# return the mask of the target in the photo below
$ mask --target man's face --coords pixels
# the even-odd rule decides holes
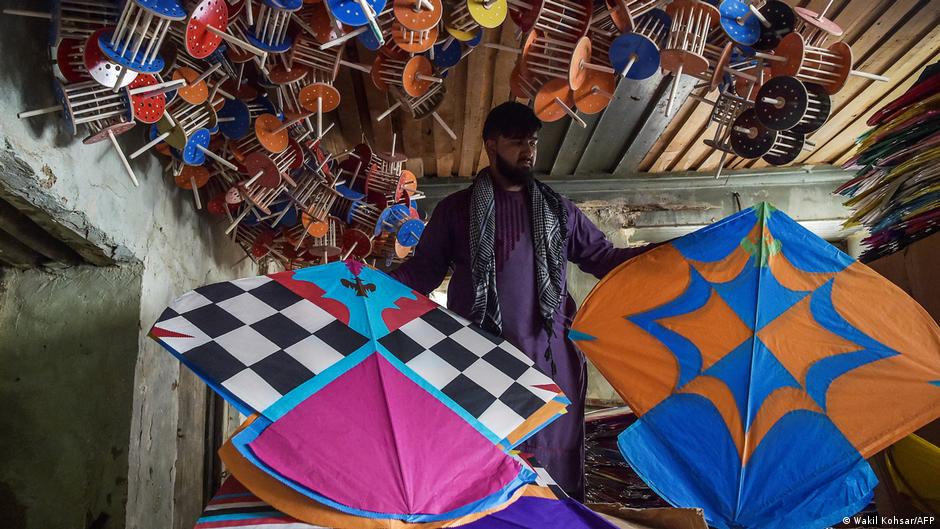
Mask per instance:
[[[537,144],[538,139],[536,134],[521,138],[508,138],[500,135],[494,140],[487,140],[486,143],[491,161],[501,175],[513,184],[520,185],[525,184],[533,178],[533,169],[536,158]]]

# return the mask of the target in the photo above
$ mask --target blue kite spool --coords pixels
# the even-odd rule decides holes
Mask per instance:
[[[211,139],[211,135],[209,130],[205,128],[201,128],[194,132],[188,139],[184,148],[181,152],[181,157],[184,163],[188,165],[203,165],[206,160],[206,156],[202,150],[197,147],[201,146],[207,150]]]
[[[454,67],[458,64],[462,56],[462,47],[459,41],[452,39],[449,44],[443,43],[434,45],[434,56],[433,63],[435,67],[442,69]]]
[[[397,231],[396,238],[401,245],[407,247],[413,247],[418,243],[425,227],[425,223],[420,220],[414,218],[403,223]]]
[[[251,121],[248,106],[243,102],[236,99],[232,100],[227,100],[223,106],[218,112],[218,118],[235,118],[231,121],[222,121],[218,123],[219,131],[227,138],[234,140],[238,140],[243,138],[249,133]]]
[[[611,63],[618,73],[623,71],[631,59],[635,56],[636,60],[625,77],[635,80],[644,80],[655,74],[660,65],[660,52],[655,43],[648,38],[638,33],[626,33],[616,38],[610,46],[609,56]]]
[[[761,35],[761,24],[757,17],[750,13],[749,7],[745,3],[738,0],[724,0],[719,7],[719,11],[721,16],[720,21],[721,26],[732,40],[737,43],[749,46],[757,42]]]
[[[362,26],[368,24],[368,18],[356,0],[326,0],[329,7],[330,11],[336,19],[345,24],[352,26]],[[375,13],[381,13],[385,8],[386,0],[365,0],[366,3],[371,6]],[[359,35],[360,41],[362,36],[364,33]]]

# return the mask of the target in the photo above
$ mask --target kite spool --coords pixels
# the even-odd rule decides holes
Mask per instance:
[[[734,47],[732,43],[728,41],[723,48],[706,43],[704,55],[708,62],[708,69],[701,74],[693,76],[709,83],[708,91],[714,91],[722,84],[725,78],[726,74],[736,79],[743,79],[752,83],[756,83],[758,78],[752,75],[729,66]]]
[[[574,95],[565,79],[552,79],[542,85],[538,90],[534,90],[534,105],[534,111],[540,120],[548,122],[556,121],[567,115],[573,119],[581,126],[586,128],[587,124],[572,108],[574,104]],[[529,85],[526,90],[532,90],[533,86]],[[521,81],[528,82],[523,77]]]
[[[333,208],[340,195],[333,187],[321,182],[314,182],[314,184],[301,192],[296,192],[292,194],[298,206],[309,218],[322,223],[327,221],[330,212]]]
[[[374,51],[380,50],[392,36],[392,30],[395,20],[393,7],[389,7],[375,16],[376,29],[369,25],[362,26],[351,32],[357,34],[357,40],[367,49]],[[321,49],[325,49],[325,47],[335,45],[332,42],[327,44],[321,45]],[[376,30],[380,33],[381,38],[376,37]],[[346,36],[335,39],[342,40]]]
[[[125,90],[114,94],[109,87],[104,87],[93,81],[69,85],[56,81],[54,85],[55,94],[59,104],[51,107],[18,113],[17,117],[21,119],[57,112],[61,112],[72,134],[77,135],[81,125],[91,125],[99,121],[109,120],[113,118],[127,122],[133,122],[133,107],[129,93]]]
[[[317,80],[325,80],[334,81],[339,72],[340,62],[345,46],[341,45],[324,49],[318,46],[314,38],[306,34],[302,34],[297,37],[287,61],[291,64],[299,64],[310,68]]]
[[[443,11],[441,0],[395,0],[393,10],[395,18],[392,28],[392,35],[395,42],[400,48],[410,53],[419,53],[427,50],[432,47],[438,36],[438,24],[441,19]]]
[[[755,7],[740,0],[723,0],[719,5],[720,25],[726,37],[738,44],[746,46],[751,46],[759,40],[762,32],[761,28],[762,24],[769,25],[770,23]]]
[[[678,82],[684,71],[688,75],[700,75],[708,69],[708,60],[703,56],[708,35],[718,23],[719,14],[717,8],[698,0],[676,0],[666,7],[672,22],[666,45],[661,54],[662,69],[674,74],[666,110],[666,116],[671,116]]]
[[[760,38],[752,45],[753,49],[760,51],[771,51],[779,44],[781,39],[794,31],[797,23],[797,17],[795,11],[785,2],[778,0],[769,0],[758,10],[761,15],[769,24],[762,24]],[[749,6],[753,10],[753,3]]]
[[[833,0],[829,0],[825,8],[819,14],[807,8],[799,7],[793,8],[794,13],[798,16],[794,31],[799,34],[812,46],[822,46],[831,38],[840,39],[844,32],[840,26],[825,16],[833,4]]]
[[[591,40],[587,37],[582,37],[576,44],[570,59],[569,74],[569,86],[574,90],[580,89],[591,73],[598,73],[612,75],[616,73],[614,69],[608,66],[603,65],[590,62],[592,55],[592,45]]]
[[[401,88],[410,96],[417,97],[427,92],[430,87],[431,83],[442,83],[443,79],[431,75],[433,68],[430,60],[423,56],[417,56],[406,59],[401,56],[389,57],[382,54],[377,54],[371,72],[371,77],[374,84],[381,91],[387,91],[389,86],[395,86]]]
[[[204,59],[214,54],[223,41],[227,42],[238,48],[236,54],[247,53],[250,60],[252,54],[263,58],[267,52],[251,44],[246,39],[243,31],[239,31],[240,36],[229,32],[230,14],[228,4],[223,0],[203,0],[193,5],[184,27],[173,26],[169,34],[170,39],[187,52],[189,56],[198,59]]]
[[[626,77],[634,80],[642,80],[651,77],[658,69],[660,65],[660,45],[668,35],[671,25],[671,17],[664,11],[660,9],[653,9],[637,19],[635,32],[626,33],[616,38],[611,45],[609,56],[612,65],[622,78]]]
[[[308,252],[322,259],[321,263],[329,262],[330,259],[338,256],[342,253],[339,223],[334,218],[329,218],[325,220],[326,230],[322,236],[316,236],[311,239],[308,244]]]
[[[210,134],[209,129],[214,129],[217,123],[217,116],[214,108],[208,101],[198,105],[191,105],[181,98],[177,98],[166,108],[166,113],[157,125],[161,140],[180,152],[183,162],[189,165],[203,165],[207,156],[227,167],[234,170],[235,165],[209,150]]]
[[[282,110],[285,114],[294,115],[305,113],[305,109],[301,103],[301,94],[302,90],[306,85],[306,79],[311,71],[306,66],[295,66],[289,69],[281,65],[276,65],[271,68],[267,79],[273,84],[277,91],[278,98]]]
[[[430,49],[434,44],[438,36],[438,27],[433,25],[431,29],[418,31],[409,29],[395,21],[392,28],[392,38],[396,45],[401,49],[409,53],[421,53]]]
[[[78,83],[90,80],[90,75],[84,65],[82,46],[84,40],[71,38],[67,39],[60,39],[53,50],[53,56],[55,59],[55,69],[56,77],[67,83]]]
[[[179,86],[179,81],[173,81],[166,83],[160,83],[154,76],[147,74],[139,75],[128,87],[127,91],[131,98],[134,118],[143,123],[150,124],[157,123],[165,113],[166,101],[166,96],[163,90]]]
[[[368,233],[373,233],[379,231],[381,225],[379,219],[381,215],[381,211],[376,205],[360,200],[358,201],[353,201],[350,206],[349,211],[348,223]]]
[[[386,34],[380,26],[377,20],[377,13],[383,12],[386,4],[386,0],[326,0],[330,12],[338,21],[350,26],[366,26],[370,28],[373,39],[377,45],[373,50],[381,46],[386,42]],[[393,15],[388,18],[393,21]],[[360,37],[365,36],[364,32]]]
[[[611,38],[625,30],[618,27],[614,19],[612,8],[605,3],[595,5],[590,24],[590,28],[589,32],[593,40],[594,35],[603,35]]]
[[[590,71],[587,75],[585,81],[578,89],[574,91],[574,104],[578,110],[587,114],[595,114],[605,109],[613,98],[616,87],[615,74],[596,71]]]
[[[510,16],[523,32],[528,32],[534,29],[547,36],[554,39],[568,41],[574,41],[586,35],[590,27],[593,13],[593,3],[587,0],[580,2],[573,0],[519,0],[510,0]]]
[[[695,95],[690,96],[713,107],[709,121],[716,124],[715,132],[713,138],[702,140],[705,145],[722,152],[715,178],[721,175],[728,154],[734,154],[734,150],[730,142],[730,136],[735,119],[746,109],[753,107],[752,102],[723,90],[715,102]]]
[[[250,44],[268,53],[282,53],[291,48],[292,38],[288,33],[292,13],[298,11],[302,6],[302,0],[261,0],[258,12],[255,16],[255,24],[249,27],[247,37]]]
[[[652,10],[657,8],[665,2],[662,0],[605,0],[605,4],[610,14],[610,18],[621,32],[630,32],[635,30],[637,19]]]
[[[365,188],[366,193],[379,193],[394,200],[401,179],[402,167],[407,158],[399,154],[394,155],[380,154],[379,158],[381,161],[376,170],[369,172],[366,179]]]
[[[108,139],[120,157],[122,164],[135,186],[140,186],[136,176],[115,137],[134,127],[134,109],[129,91],[124,90],[114,94],[110,88],[102,86],[93,81],[70,85],[55,81],[54,86],[55,94],[59,104],[51,107],[18,113],[18,118],[22,119],[57,112],[61,112],[73,135],[78,135],[79,126],[83,125],[90,129],[91,134],[82,141],[86,144],[96,143]]]
[[[343,230],[342,241],[343,261],[351,256],[358,260],[362,260],[369,256],[372,252],[372,238],[366,233],[361,230],[353,228],[348,228]]]
[[[760,122],[754,109],[748,109],[741,113],[733,122],[730,140],[735,154],[743,158],[752,159],[763,157],[765,161],[774,165],[785,165],[795,160],[806,147],[805,135],[791,131],[775,131],[766,127]]]
[[[805,84],[793,77],[784,76],[771,79],[764,84],[758,93],[755,107],[757,115],[763,125],[773,130],[789,130],[801,134],[808,134],[819,129],[828,119],[831,109],[830,97],[821,86],[809,83]]]
[[[83,41],[96,31],[113,25],[119,13],[117,7],[107,2],[97,2],[91,3],[79,0],[61,0],[56,2],[51,12],[4,8],[1,13],[9,15],[50,20],[51,26],[49,43],[53,46],[63,39],[77,39]]]
[[[137,77],[138,73],[110,60],[101,50],[99,44],[100,39],[109,29],[105,28],[97,31],[85,41],[83,49],[83,61],[85,69],[92,78],[101,85],[111,88],[115,90],[128,85]]]
[[[890,80],[886,77],[852,69],[853,59],[851,47],[843,42],[836,42],[827,49],[806,44],[804,39],[799,33],[792,33],[783,39],[772,55],[757,53],[756,56],[769,61],[774,77],[785,76],[792,76],[804,82],[821,84],[829,95],[833,95],[842,89],[850,75],[883,82]]]
[[[124,67],[115,88],[122,84],[121,79],[128,69],[142,73],[156,73],[162,71],[165,65],[163,58],[158,54],[172,23],[186,18],[186,12],[176,0],[128,0],[125,4],[122,14],[113,30],[107,30],[98,37],[98,44],[100,49],[108,58]]]

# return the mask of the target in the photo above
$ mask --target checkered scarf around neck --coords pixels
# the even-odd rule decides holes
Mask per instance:
[[[526,190],[529,198],[537,285],[539,296],[539,311],[550,342],[544,357],[551,362],[553,376],[556,372],[550,346],[554,331],[554,315],[562,300],[562,277],[564,266],[563,250],[566,243],[567,223],[567,212],[560,196],[546,184],[533,179],[528,185]],[[470,252],[472,276],[475,296],[470,318],[484,329],[497,335],[501,335],[502,325],[496,282],[495,239],[495,209],[493,183],[488,170],[479,172],[471,188],[470,232]]]

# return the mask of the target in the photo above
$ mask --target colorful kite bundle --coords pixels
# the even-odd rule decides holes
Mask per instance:
[[[444,309],[381,272],[350,261],[203,286],[172,302],[152,328],[149,334],[242,413],[252,416],[219,452],[233,476],[207,510],[198,527],[247,527],[278,522],[347,529],[436,528],[470,523],[469,528],[529,527],[567,529],[612,528],[578,503],[563,498],[547,473],[513,449],[560,415],[570,403],[558,386],[514,346]]]
[[[850,199],[845,204],[855,211],[845,225],[851,227],[864,225],[871,233],[862,243],[867,247],[861,258],[864,263],[892,253],[940,229],[940,67],[936,66],[928,68],[908,92],[878,111],[867,123],[874,127],[858,139],[858,153],[844,166],[859,168],[857,176],[836,190]]]
[[[865,459],[940,416],[940,329],[927,312],[899,288],[765,203],[758,205],[626,262],[603,279],[581,305],[570,334],[639,418],[620,434],[618,445],[628,463],[658,495],[677,507],[702,507],[710,525],[720,529],[784,529],[832,526],[869,505],[877,479]]]

